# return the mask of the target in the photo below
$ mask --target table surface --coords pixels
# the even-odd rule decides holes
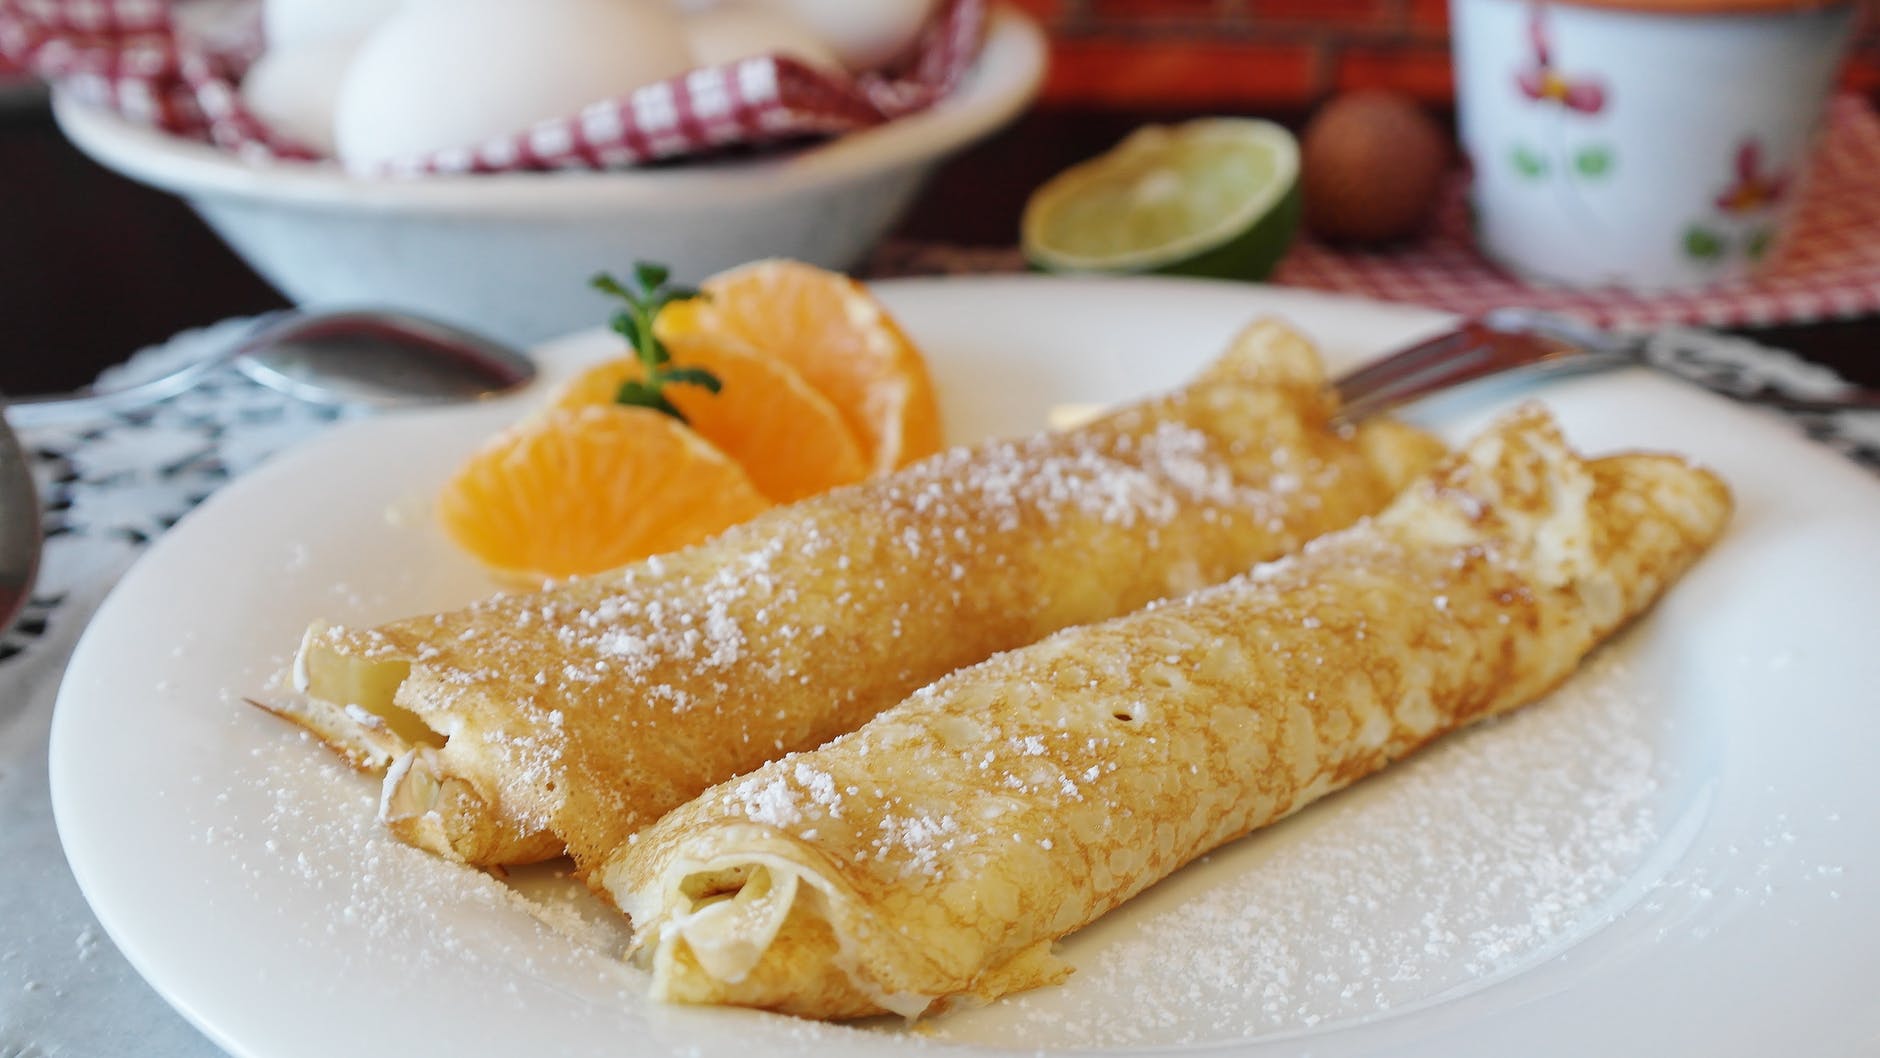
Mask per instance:
[[[147,539],[222,480],[292,440],[279,419],[318,414],[233,377],[234,390],[205,386],[165,408],[171,421],[118,423],[119,432],[78,429],[63,439],[34,439],[50,502],[61,520],[29,618],[0,640],[7,684],[0,688],[0,856],[15,883],[0,889],[0,1055],[137,1054],[163,1058],[211,1058],[218,1050],[143,985],[89,913],[64,863],[51,822],[46,753],[54,687],[91,609]],[[0,248],[1,392],[41,392],[77,388],[106,366],[187,329],[279,306],[283,300],[242,265],[179,201],[113,176],[65,144],[38,100],[0,97],[0,190],[9,202]],[[1141,121],[1182,115],[1040,111],[950,164],[936,177],[897,235],[906,239],[1001,247],[1013,243],[1020,209],[1030,189],[1067,164],[1101,151]],[[1880,316],[1841,323],[1751,332],[1761,342],[1791,348],[1864,384],[1880,387]],[[222,445],[216,422],[266,423],[242,444]],[[1810,430],[1878,466],[1867,435],[1827,435]],[[194,459],[157,463],[148,452],[178,452],[174,430],[182,430]],[[267,398],[273,415],[254,418],[239,396],[242,387]],[[164,353],[201,355],[186,345],[220,341],[212,331],[173,343]],[[229,401],[212,423],[191,401]],[[1692,331],[1700,344],[1729,345]]]
[[[179,200],[118,177],[81,156],[57,131],[40,97],[8,99],[0,110],[0,199],[10,203],[5,237],[0,241],[0,333],[8,336],[0,356],[0,393],[58,392],[82,386],[102,368],[186,328],[281,306],[283,298],[245,267]],[[953,160],[936,175],[896,234],[902,238],[980,246],[1010,246],[1016,239],[1019,215],[1028,192],[1064,167],[1102,151],[1142,122],[1193,116],[1170,112],[1041,109]],[[1880,315],[1844,321],[1746,330],[1741,333],[1832,367],[1851,380],[1880,387]],[[1264,115],[1297,126],[1301,114]]]

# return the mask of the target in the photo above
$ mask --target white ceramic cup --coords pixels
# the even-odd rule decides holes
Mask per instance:
[[[1461,140],[1473,166],[1472,201],[1480,246],[1489,256],[1524,276],[1582,286],[1610,285],[1645,290],[1701,286],[1748,275],[1779,253],[1780,237],[1797,199],[1804,165],[1849,36],[1855,4],[1772,0],[1542,3],[1534,0],[1450,0]]]

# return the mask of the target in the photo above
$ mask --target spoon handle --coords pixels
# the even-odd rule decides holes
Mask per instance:
[[[42,551],[40,505],[35,484],[23,452],[4,419],[0,417],[0,633],[9,627],[29,597]]]
[[[37,396],[9,400],[4,407],[5,416],[14,426],[28,428],[64,425],[91,420],[117,413],[135,411],[189,390],[205,375],[228,360],[229,356],[217,354],[155,379],[121,389],[75,395]]]
[[[114,414],[136,411],[190,390],[209,374],[236,359],[245,349],[251,336],[280,317],[283,313],[270,313],[256,318],[252,326],[238,338],[210,355],[191,362],[167,374],[119,389],[7,399],[0,403],[0,410],[14,427],[33,428],[83,423]]]

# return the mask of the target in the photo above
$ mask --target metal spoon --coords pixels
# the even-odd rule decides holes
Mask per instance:
[[[23,451],[4,419],[0,417],[0,633],[9,628],[29,598],[34,582],[42,546],[39,500]]]
[[[63,424],[142,408],[189,390],[208,374],[230,363],[256,381],[305,401],[330,404],[361,404],[377,408],[468,400],[503,392],[529,382],[536,372],[528,356],[488,338],[439,321],[390,310],[360,309],[300,313],[288,311],[262,317],[248,334],[225,349],[161,377],[118,390],[62,396],[20,398],[5,403],[5,416],[18,428]]]
[[[108,414],[136,410],[189,390],[208,374],[232,362],[243,373],[270,387],[311,402],[361,404],[379,408],[468,400],[495,394],[526,384],[537,373],[533,362],[520,352],[482,336],[435,320],[387,310],[349,310],[312,313],[280,312],[261,318],[252,330],[225,349],[164,376],[118,390],[67,396],[37,397],[0,401],[0,632],[9,627],[30,594],[43,545],[39,501],[24,455],[9,425],[31,427],[82,422]]]

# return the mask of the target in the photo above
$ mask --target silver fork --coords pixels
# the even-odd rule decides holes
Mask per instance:
[[[1455,328],[1344,375],[1333,383],[1342,398],[1341,418],[1354,422],[1471,381],[1518,370],[1546,374],[1591,371],[1633,365],[1650,366],[1640,342],[1612,335],[1572,319],[1529,309],[1497,309],[1463,322]],[[1752,402],[1802,412],[1828,412],[1855,409],[1880,410],[1880,391],[1855,389],[1834,398],[1808,399],[1767,392],[1738,397]]]

